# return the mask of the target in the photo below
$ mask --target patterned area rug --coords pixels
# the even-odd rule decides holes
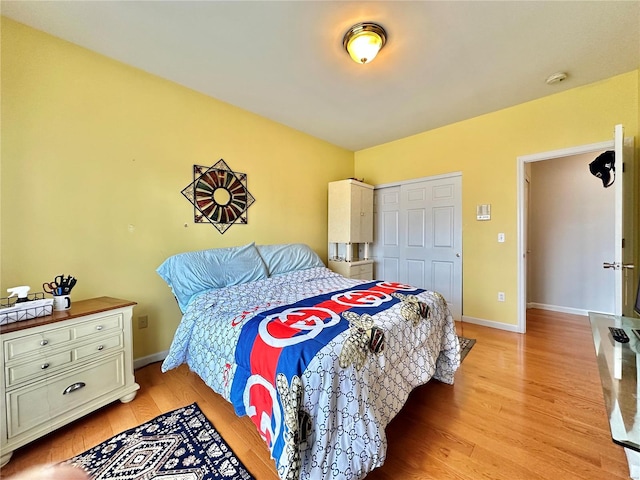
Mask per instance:
[[[91,476],[92,480],[117,480],[150,479],[177,480],[228,480],[255,480],[201,411],[195,402],[194,404],[164,414],[135,428],[123,432],[95,447],[65,462],[82,468]]]
[[[475,339],[471,339],[459,336],[458,339],[460,344],[460,348],[461,352],[460,351],[461,363],[470,351],[473,346],[476,342],[476,340]]]

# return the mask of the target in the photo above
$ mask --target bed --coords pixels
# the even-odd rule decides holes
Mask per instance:
[[[445,299],[438,293],[392,282],[347,279],[327,269],[316,253],[304,244],[252,245],[183,253],[168,258],[157,270],[170,287],[183,313],[162,370],[167,371],[185,363],[211,388],[233,404],[237,415],[249,415],[267,445],[282,480],[327,478],[357,480],[385,462],[386,448],[385,428],[405,403],[411,390],[433,378],[451,385],[460,362],[459,344]]]

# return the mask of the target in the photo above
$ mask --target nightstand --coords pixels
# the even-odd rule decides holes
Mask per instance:
[[[101,297],[88,300],[73,302],[70,311],[54,311],[52,315],[0,326],[0,344],[2,349],[0,374],[1,396],[0,445],[1,449],[0,466],[7,464],[14,450],[115,400],[125,403],[134,399],[139,388],[133,374],[132,343],[132,312],[136,302],[107,297]]]
[[[349,262],[341,261],[329,260],[329,268],[333,271],[347,278],[365,280],[373,280],[373,260],[362,260]]]

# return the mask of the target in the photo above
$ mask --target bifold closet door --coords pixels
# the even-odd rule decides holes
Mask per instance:
[[[400,241],[401,243],[400,224],[401,209],[400,202],[401,188],[397,186],[374,190],[374,241],[372,247],[372,252],[374,260],[374,278],[394,282],[407,282],[401,279],[400,272],[401,252]]]
[[[375,189],[375,232],[373,250],[376,269],[373,276],[384,280],[397,281],[439,292],[447,299],[454,318],[460,320],[462,312],[462,232],[461,209],[461,175],[407,183],[397,186]]]

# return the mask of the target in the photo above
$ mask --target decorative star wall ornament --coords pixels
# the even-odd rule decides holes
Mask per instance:
[[[210,167],[198,165],[193,165],[193,182],[186,187],[180,192],[194,205],[194,223],[210,222],[222,235],[233,223],[247,224],[247,209],[256,201],[247,189],[247,177],[246,173],[233,172],[221,158],[217,163]]]

